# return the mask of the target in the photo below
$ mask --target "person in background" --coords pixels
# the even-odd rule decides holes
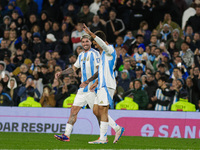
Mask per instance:
[[[41,104],[39,102],[35,101],[34,96],[34,92],[29,91],[27,94],[27,96],[26,100],[22,101],[24,102],[19,103],[19,105],[17,106],[22,107],[41,107]]]
[[[14,104],[14,106],[18,106],[18,102],[17,104],[18,101],[18,98],[17,93],[19,89],[17,86],[17,83],[15,78],[11,77],[6,88],[5,87],[5,92],[9,94]]]
[[[187,91],[182,91],[184,92],[181,92],[179,97],[179,101],[175,103],[171,106],[171,111],[194,111],[192,112],[196,111],[195,105],[189,102],[188,101],[188,95]]]
[[[4,88],[2,83],[0,83],[0,106],[13,106],[14,103],[13,102],[11,98],[7,93],[3,92],[3,90]]]
[[[43,93],[41,98],[39,102],[42,106],[43,107],[55,107],[56,104],[54,91],[52,90],[51,86],[47,85],[44,85],[43,89]]]
[[[132,93],[131,93],[125,97],[124,100],[123,100],[118,103],[117,102],[116,109],[119,110],[138,110],[139,109],[139,105],[135,102],[134,101],[134,97]]]
[[[149,102],[148,96],[146,91],[144,90],[142,90],[142,83],[140,79],[135,79],[134,82],[134,90],[133,88],[132,92],[134,96],[134,102],[136,102],[139,106],[139,110],[143,110],[147,109],[147,106]],[[126,95],[127,93],[124,94],[126,98]]]
[[[155,110],[158,111],[164,111],[169,110],[170,99],[168,96],[164,96],[162,92],[162,90],[168,90],[166,84],[166,77],[160,77],[158,80],[158,84],[159,88],[157,88],[156,93],[154,97],[151,97],[151,100],[154,104],[155,102]]]

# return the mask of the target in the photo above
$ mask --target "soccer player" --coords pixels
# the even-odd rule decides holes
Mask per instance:
[[[112,45],[109,45],[106,41],[106,35],[101,31],[96,31],[95,34],[90,31],[84,23],[84,31],[91,36],[94,40],[93,41],[94,46],[95,44],[95,48],[98,48],[100,52],[101,56],[101,57],[98,70],[98,80],[96,80],[94,84],[89,89],[93,90],[97,87],[98,91],[97,92],[97,96],[95,101],[98,105],[98,113],[100,120],[100,137],[99,139],[95,141],[89,142],[89,144],[106,144],[107,142],[107,137],[108,121],[109,121],[108,117],[108,113],[109,105],[113,105],[113,97],[116,87],[116,82],[114,72],[116,60],[117,55],[115,50]],[[124,132],[124,128],[120,127],[116,133],[113,143],[116,143]],[[85,82],[81,83],[81,87],[84,87],[89,83],[94,80],[96,73],[94,76],[90,78]]]
[[[98,115],[98,106],[93,104],[96,96],[96,94],[93,90],[92,93],[89,89],[91,85],[95,82],[95,80],[90,83],[84,88],[80,88],[78,91],[73,104],[71,108],[70,116],[65,129],[65,133],[61,135],[54,135],[55,138],[62,141],[70,141],[70,135],[72,131],[73,126],[76,121],[78,112],[79,112],[81,108],[87,104],[88,104],[91,109],[93,109],[94,114],[97,116],[97,120],[99,118]],[[81,68],[82,77],[81,78],[81,82],[85,82],[88,78],[92,77],[95,73],[98,74],[98,68],[100,60],[100,55],[98,51],[97,51],[90,47],[92,43],[90,39],[91,37],[88,35],[83,35],[81,39],[81,43],[84,50],[84,51],[80,53],[75,63],[72,68],[75,73],[78,68]],[[108,115],[109,125],[117,132],[120,128],[120,126],[116,124],[114,120],[109,116]],[[59,72],[55,74],[55,78],[59,78],[61,74],[65,74],[70,72],[68,68],[65,71]]]

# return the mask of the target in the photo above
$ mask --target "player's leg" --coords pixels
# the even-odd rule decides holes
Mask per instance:
[[[104,88],[100,89],[99,89],[97,93],[97,97],[98,109],[98,115],[100,118],[100,135],[99,139],[95,141],[89,142],[89,144],[106,144],[107,142],[107,137],[108,121],[108,113],[109,103],[107,99],[107,93]]]
[[[64,134],[60,135],[54,135],[55,138],[62,141],[70,141],[70,135],[72,131],[74,123],[76,122],[78,113],[80,111],[81,107],[79,106],[72,106],[69,119],[66,125],[65,132]]]
[[[78,93],[77,92],[76,98],[75,96],[74,102],[71,108],[70,115],[69,119],[66,125],[65,132],[64,134],[60,135],[54,135],[55,138],[62,141],[70,141],[70,135],[72,131],[74,123],[76,122],[78,113],[80,110],[86,103],[85,99],[86,95],[87,94],[80,93],[82,94]]]
[[[93,112],[94,114],[97,118],[99,124],[100,126],[100,118],[98,106],[97,104],[94,104],[93,108]]]
[[[67,123],[65,131],[65,135],[70,136],[70,134],[71,134],[74,123],[76,122],[78,113],[82,107],[78,106],[72,106],[69,119]]]

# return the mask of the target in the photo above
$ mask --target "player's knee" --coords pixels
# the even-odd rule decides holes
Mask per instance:
[[[77,116],[77,115],[80,110],[80,108],[78,107],[73,107],[72,105],[71,111],[71,115],[76,116]]]
[[[93,112],[95,116],[99,116],[98,111],[99,110],[93,109]]]

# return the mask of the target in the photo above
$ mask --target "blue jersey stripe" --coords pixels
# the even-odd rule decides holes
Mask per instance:
[[[105,80],[106,82],[105,77],[105,72],[104,74],[105,68],[105,51],[103,51],[102,56],[102,68],[103,66],[102,71],[103,79],[102,83],[102,87],[106,87],[106,83]]]
[[[91,73],[93,77],[94,74],[94,57],[93,53],[91,53],[90,57],[90,61]],[[95,81],[96,80],[93,80],[93,84]]]
[[[109,102],[110,108],[114,109],[114,104],[113,100],[110,95],[106,86],[105,89],[107,93],[107,97]]]
[[[83,81],[84,83],[87,79],[86,67],[87,55],[89,53],[84,53],[83,64],[83,69],[82,67],[83,75],[82,73],[83,77]],[[88,86],[86,86],[83,91],[83,92],[87,92],[88,90]]]

